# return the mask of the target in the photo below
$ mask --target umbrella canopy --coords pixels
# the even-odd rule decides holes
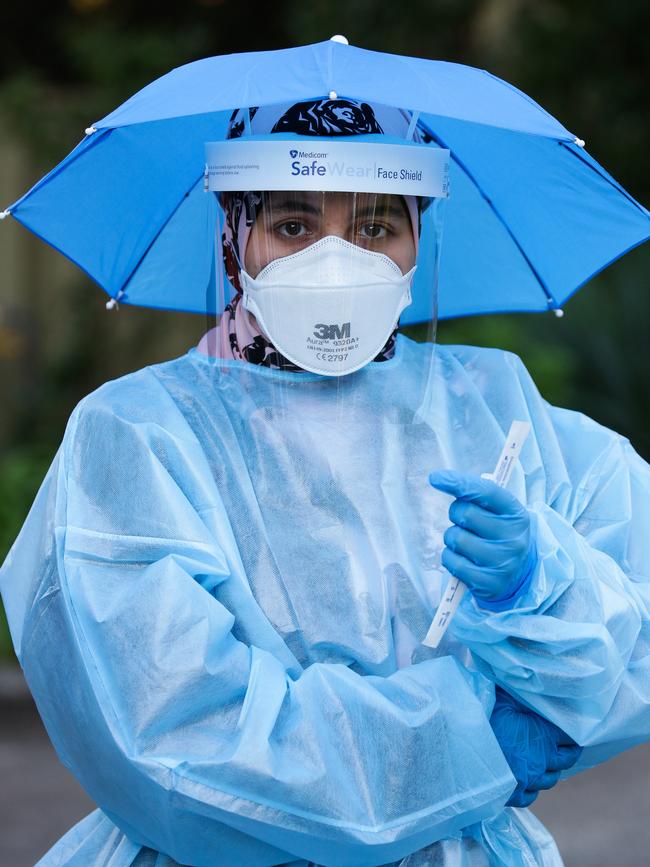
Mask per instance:
[[[204,143],[223,138],[232,109],[337,95],[419,111],[419,123],[433,138],[431,145],[451,150],[450,190],[440,273],[439,317],[511,311],[530,312],[558,308],[586,281],[621,255],[650,237],[650,213],[630,196],[584,149],[584,144],[524,93],[485,71],[463,65],[363,50],[337,38],[317,44],[283,50],[217,56],[187,64],[154,81],[86,131],[86,137],[63,161],[6,211],[85,270],[110,296],[126,304],[198,312],[214,312],[214,239],[217,207],[214,196],[203,193]],[[429,289],[415,281],[414,303],[402,317],[402,323],[417,322],[426,306],[422,297]]]

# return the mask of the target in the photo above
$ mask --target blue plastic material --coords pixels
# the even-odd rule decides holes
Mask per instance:
[[[502,689],[497,689],[495,706],[489,721],[517,782],[517,787],[507,804],[518,807],[529,806],[536,798],[540,790],[551,788],[560,779],[560,773],[573,767],[581,755],[582,749],[556,726],[525,707]]]
[[[336,382],[311,374],[292,375],[242,362],[217,364],[195,351],[109,383],[81,402],[21,534],[0,571],[0,585],[16,650],[57,753],[103,810],[69,832],[42,864],[110,865],[187,864],[304,865],[484,865],[487,855],[513,867],[556,867],[562,862],[546,830],[528,813],[504,807],[516,785],[490,724],[496,682],[585,747],[580,768],[650,737],[649,517],[650,471],[626,440],[577,413],[551,407],[540,396],[518,359],[504,351],[440,346],[429,412],[412,423],[430,367],[427,348],[399,337],[395,357]],[[506,612],[486,612],[468,593],[438,651],[422,645],[446,580],[440,562],[450,497],[428,485],[429,472],[445,466],[478,475],[494,466],[513,418],[533,425],[508,487],[530,513],[539,559],[527,589]]]
[[[128,304],[215,314],[212,263],[214,197],[201,194],[205,141],[223,139],[228,118],[234,108],[308,99],[331,93],[420,111],[420,124],[434,136],[431,146],[449,147],[452,157],[449,201],[440,269],[439,316],[443,318],[478,313],[509,311],[541,311],[561,306],[588,279],[618,257],[650,237],[650,213],[637,203],[574,140],[574,136],[529,97],[484,71],[457,64],[378,53],[329,41],[287,50],[213,57],[180,67],[147,86],[95,126],[98,131],[89,135],[67,158],[10,208],[14,217],[85,270],[106,292]],[[421,321],[432,289],[424,266],[414,282],[414,302],[401,318],[404,324]]]

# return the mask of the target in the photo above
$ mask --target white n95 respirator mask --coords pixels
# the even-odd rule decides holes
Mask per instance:
[[[334,376],[349,374],[361,368],[377,356],[395,328],[401,313],[411,302],[411,287],[416,265],[404,275],[394,261],[384,254],[366,250],[335,235],[330,235],[294,254],[273,260],[253,279],[245,270],[241,271],[244,307],[254,315],[261,329],[277,349],[292,362],[307,371]]]

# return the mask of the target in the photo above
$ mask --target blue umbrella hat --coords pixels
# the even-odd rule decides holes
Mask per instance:
[[[432,147],[450,150],[450,196],[445,221],[444,249],[440,264],[439,317],[510,311],[532,312],[558,308],[583,284],[618,257],[650,237],[650,215],[586,151],[584,143],[522,92],[484,71],[452,63],[373,52],[349,45],[340,37],[317,44],[281,50],[210,57],[176,69],[141,90],[105,118],[91,125],[79,145],[55,168],[5,211],[86,271],[112,298],[126,304],[205,313],[207,297],[214,297],[214,242],[218,207],[214,196],[203,195],[204,143],[223,140],[234,108],[303,102],[330,96],[407,110]],[[417,281],[414,302],[401,321],[418,319]]]

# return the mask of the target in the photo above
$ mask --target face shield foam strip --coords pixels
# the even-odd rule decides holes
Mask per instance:
[[[370,137],[355,136],[350,139],[333,141],[330,137],[309,137],[302,140],[280,138],[275,134],[272,139],[255,137],[206,143],[205,189],[214,192],[253,190],[285,190],[376,193],[437,198],[448,197],[449,151],[417,143],[370,141]]]

